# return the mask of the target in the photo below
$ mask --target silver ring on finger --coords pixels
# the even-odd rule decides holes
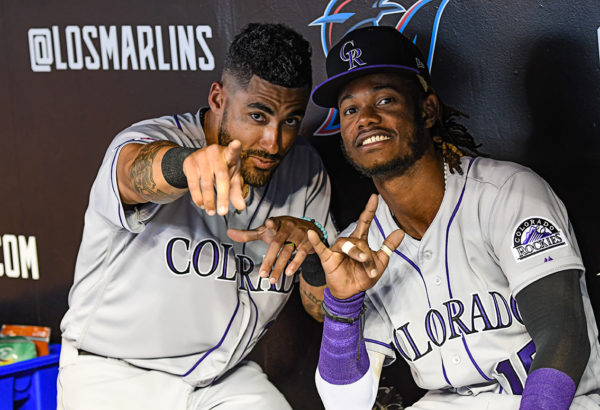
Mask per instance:
[[[392,255],[393,251],[384,243],[383,243],[380,248],[380,250],[382,250],[389,258]]]
[[[354,247],[355,247],[355,244],[350,241],[347,241],[342,245],[341,250],[344,254],[349,255],[350,250]]]

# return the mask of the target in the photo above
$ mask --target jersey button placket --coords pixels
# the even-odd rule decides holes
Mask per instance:
[[[424,250],[422,253],[422,258],[425,264],[429,265],[431,262],[433,258],[433,252],[430,250]],[[442,282],[441,276],[437,275],[433,277],[433,282],[436,286],[440,286]]]
[[[461,359],[459,355],[457,354],[452,357],[452,363],[455,365],[459,365],[461,361]]]

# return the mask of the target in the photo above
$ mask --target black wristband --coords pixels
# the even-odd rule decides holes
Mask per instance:
[[[198,149],[194,148],[180,147],[175,147],[168,150],[163,157],[161,163],[161,169],[166,182],[172,186],[179,189],[188,188],[187,179],[183,171],[183,163],[186,157]]]
[[[308,254],[304,260],[301,266],[302,271],[302,275],[304,279],[309,285],[313,286],[318,287],[322,286],[326,284],[325,273],[323,269],[319,258],[317,254]]]
[[[364,316],[367,307],[363,304],[360,311],[359,316],[355,318],[351,317],[344,316],[340,316],[333,313],[327,308],[325,301],[321,302],[321,306],[323,310],[325,316],[337,322],[352,324],[357,321],[361,321]]]

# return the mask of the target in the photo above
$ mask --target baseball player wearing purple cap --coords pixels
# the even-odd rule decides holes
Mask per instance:
[[[319,106],[339,108],[344,154],[355,167],[373,179],[380,196],[372,196],[358,221],[343,231],[330,249],[312,232],[308,233],[325,269],[327,284],[324,300],[325,320],[316,384],[326,409],[372,409],[381,369],[400,355],[409,365],[417,385],[429,391],[409,409],[598,409],[600,405],[600,356],[597,327],[586,288],[583,263],[565,207],[546,182],[528,168],[515,164],[481,157],[469,132],[455,121],[458,112],[442,104],[433,87],[421,54],[414,44],[391,27],[370,27],[350,32],[330,51],[326,60],[328,79],[313,90],[312,99]]]
[[[212,84],[209,95],[209,107],[192,114],[175,115],[138,122],[117,135],[107,151],[91,191],[73,285],[69,295],[69,309],[61,324],[63,343],[58,381],[58,407],[66,409],[290,409],[289,405],[256,363],[243,360],[285,305],[295,284],[293,275],[302,264],[301,291],[306,309],[318,318],[321,308],[315,301],[322,298],[324,273],[305,232],[315,228],[324,241],[336,233],[328,212],[330,183],[318,155],[307,143],[296,139],[311,88],[310,45],[300,35],[283,25],[251,24],[234,38],[227,55],[221,80]]]

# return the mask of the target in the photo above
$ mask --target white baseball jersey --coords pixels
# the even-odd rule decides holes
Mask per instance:
[[[462,161],[463,175],[447,173],[447,187],[441,206],[435,218],[420,241],[406,236],[390,259],[387,269],[375,286],[367,292],[366,302],[368,307],[364,335],[368,350],[384,353],[388,364],[394,360],[396,350],[409,364],[416,383],[423,389],[450,389],[461,395],[489,392],[520,395],[536,348],[523,324],[514,296],[527,285],[549,274],[568,269],[584,270],[575,237],[564,206],[544,180],[527,168],[511,163],[482,158],[463,157]],[[580,281],[591,346],[591,357],[577,390],[576,396],[600,390],[600,356],[597,327],[582,273]],[[378,249],[387,235],[398,228],[385,201],[381,198],[369,232],[369,244],[372,249]],[[353,224],[340,236],[346,236],[354,228]]]
[[[266,186],[250,189],[245,210],[238,212],[232,207],[227,216],[209,216],[194,204],[189,193],[167,205],[143,204],[131,209],[121,203],[117,187],[116,164],[121,148],[127,144],[168,140],[186,147],[203,148],[207,142],[197,113],[164,117],[136,123],[116,136],[109,147],[91,191],[89,206],[86,212],[83,237],[76,264],[74,283],[69,295],[69,309],[61,324],[63,336],[78,348],[104,356],[123,359],[136,366],[163,371],[180,376],[191,385],[204,386],[237,364],[252,348],[281,310],[293,287],[293,279],[284,275],[273,285],[258,276],[258,270],[268,247],[264,242],[234,243],[226,234],[227,228],[252,229],[263,224],[268,217],[285,215],[310,217],[324,224],[330,236],[335,237],[335,229],[329,216],[330,184],[321,160],[309,144],[299,139],[284,158]]]

